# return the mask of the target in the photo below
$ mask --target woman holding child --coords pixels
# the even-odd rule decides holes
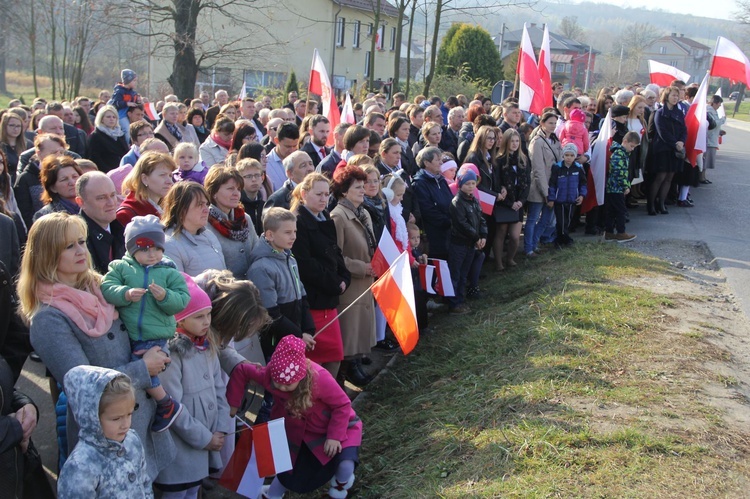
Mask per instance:
[[[136,390],[136,401],[140,409],[132,414],[132,427],[140,438],[145,451],[148,476],[151,480],[174,459],[175,451],[169,432],[155,433],[150,430],[156,407],[154,400],[147,397],[145,390],[151,386],[150,376],[155,376],[168,367],[170,359],[158,346],[148,350],[140,360],[131,361],[131,350],[128,335],[113,306],[105,301],[100,290],[101,276],[93,270],[86,244],[86,224],[81,218],[64,213],[54,213],[39,219],[30,230],[18,285],[22,312],[29,322],[32,345],[56,380],[62,381],[69,370],[80,365],[91,365],[115,369],[129,376]],[[72,450],[78,438],[78,426],[69,411],[67,423],[68,448]]]

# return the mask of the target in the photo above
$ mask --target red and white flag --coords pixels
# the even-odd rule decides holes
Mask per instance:
[[[750,87],[750,62],[743,52],[734,43],[723,37],[719,36],[716,45],[710,72],[710,75],[716,77],[725,77],[735,82],[740,82]]]
[[[435,288],[438,294],[442,296],[451,297],[455,296],[455,291],[453,287],[448,262],[440,259],[431,259],[428,261],[435,265],[436,278]]]
[[[318,49],[314,49],[313,61],[309,81],[308,94],[312,93],[321,96],[322,107],[323,111],[322,114],[328,118],[330,125],[330,130],[327,143],[330,146],[334,145],[334,140],[333,131],[340,121],[340,115],[333,88],[330,82],[326,68],[317,50]]]
[[[150,121],[157,122],[159,119],[158,114],[154,103],[150,102],[146,103],[144,103],[144,110]]]
[[[491,194],[477,189],[475,192],[477,195],[483,213],[489,216],[492,215],[493,210],[496,199],[496,197]]]
[[[687,138],[685,144],[686,154],[686,158],[694,167],[697,163],[697,156],[706,151],[706,135],[708,127],[707,114],[707,94],[710,76],[707,72],[685,117],[685,123],[687,130]]]
[[[384,25],[380,25],[382,26],[377,30],[376,37],[376,49],[379,50],[383,50]]]
[[[544,32],[537,65],[543,93],[543,107],[551,107],[553,104],[551,68],[550,42],[548,26],[545,24]]]
[[[419,331],[417,321],[413,282],[407,252],[403,252],[396,260],[390,269],[385,272],[372,287],[372,293],[401,347],[404,354],[410,353],[417,344],[419,337]]]
[[[347,123],[352,124],[356,124],[355,119],[351,97],[348,91],[347,91],[344,105],[341,112],[341,121]]]
[[[265,477],[274,475],[292,469],[292,465],[283,417],[269,422],[253,426],[250,430],[244,430],[241,435],[233,453],[221,476],[219,483],[224,487],[239,494],[253,499],[259,496]]]
[[[524,24],[522,39],[519,50],[517,72],[519,76],[519,105],[520,109],[534,114],[541,115],[544,105],[544,92],[538,69],[532,44],[525,23]]]
[[[581,207],[581,212],[585,213],[596,207],[604,204],[606,175],[608,168],[608,163],[610,155],[609,149],[611,145],[613,135],[611,110],[609,110],[601,125],[601,130],[593,146],[590,162],[590,171],[587,180],[587,195],[584,200]]]
[[[380,276],[384,274],[393,263],[399,257],[400,253],[392,236],[386,227],[382,232],[380,240],[372,258],[371,263],[376,275]]]
[[[687,83],[690,78],[689,74],[669,65],[653,60],[648,60],[650,79],[651,83],[658,85],[661,87],[668,87],[675,80],[680,80]]]
[[[726,113],[723,102],[722,102],[718,109],[717,110],[717,114],[720,119],[724,118],[726,117]],[[718,88],[715,94],[716,96],[723,97],[722,94],[721,88]],[[721,137],[720,135],[720,139],[721,141]]]
[[[429,294],[438,294],[434,286],[433,282],[435,279],[435,266],[426,264],[419,264],[419,272],[421,288]]]
[[[246,83],[247,82],[243,81],[241,92],[240,91],[238,99],[241,103],[243,101],[246,96],[247,98],[247,92]]]

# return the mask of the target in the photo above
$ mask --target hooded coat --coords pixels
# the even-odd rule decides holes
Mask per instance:
[[[79,366],[70,370],[65,376],[65,384],[69,407],[80,427],[78,443],[68,458],[61,471],[58,482],[58,498],[101,498],[126,497],[130,499],[145,498],[153,498],[153,494],[143,447],[139,438],[134,430],[130,429],[122,442],[106,438],[100,423],[99,412],[100,399],[107,384],[122,374],[110,369],[91,366]]]

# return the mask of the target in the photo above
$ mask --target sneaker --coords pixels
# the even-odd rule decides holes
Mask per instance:
[[[615,241],[617,240],[617,236],[615,233],[611,232],[605,232],[604,240],[607,241]]]
[[[467,288],[466,295],[467,299],[477,299],[481,297],[482,296],[480,290],[481,289],[477,286],[471,286]]]
[[[695,206],[688,201],[686,200],[683,201],[678,201],[677,204],[678,207],[689,208]]]
[[[466,314],[470,312],[470,308],[466,305],[465,304],[461,304],[456,307],[449,310],[449,314],[454,315],[462,315]]]
[[[617,242],[620,243],[628,242],[634,240],[637,236],[632,234],[624,233],[620,233],[615,236]]]
[[[158,433],[166,431],[174,422],[181,412],[183,408],[181,404],[170,397],[169,402],[163,406],[157,405],[156,412],[151,428],[152,431]]]

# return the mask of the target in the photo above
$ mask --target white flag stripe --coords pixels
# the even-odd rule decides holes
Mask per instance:
[[[250,459],[240,482],[237,488],[237,493],[246,497],[253,498],[253,499],[259,496],[262,487],[264,483],[264,478],[259,477],[255,450],[253,445]]]
[[[439,264],[439,274],[440,280],[443,290],[443,296],[450,297],[455,296],[455,292],[452,283],[451,275],[449,270],[448,261],[438,259],[436,260]]]
[[[280,419],[269,421],[268,426],[269,437],[273,451],[274,466],[277,473],[281,473],[292,469],[292,465],[286,433],[284,425],[284,417]]]

